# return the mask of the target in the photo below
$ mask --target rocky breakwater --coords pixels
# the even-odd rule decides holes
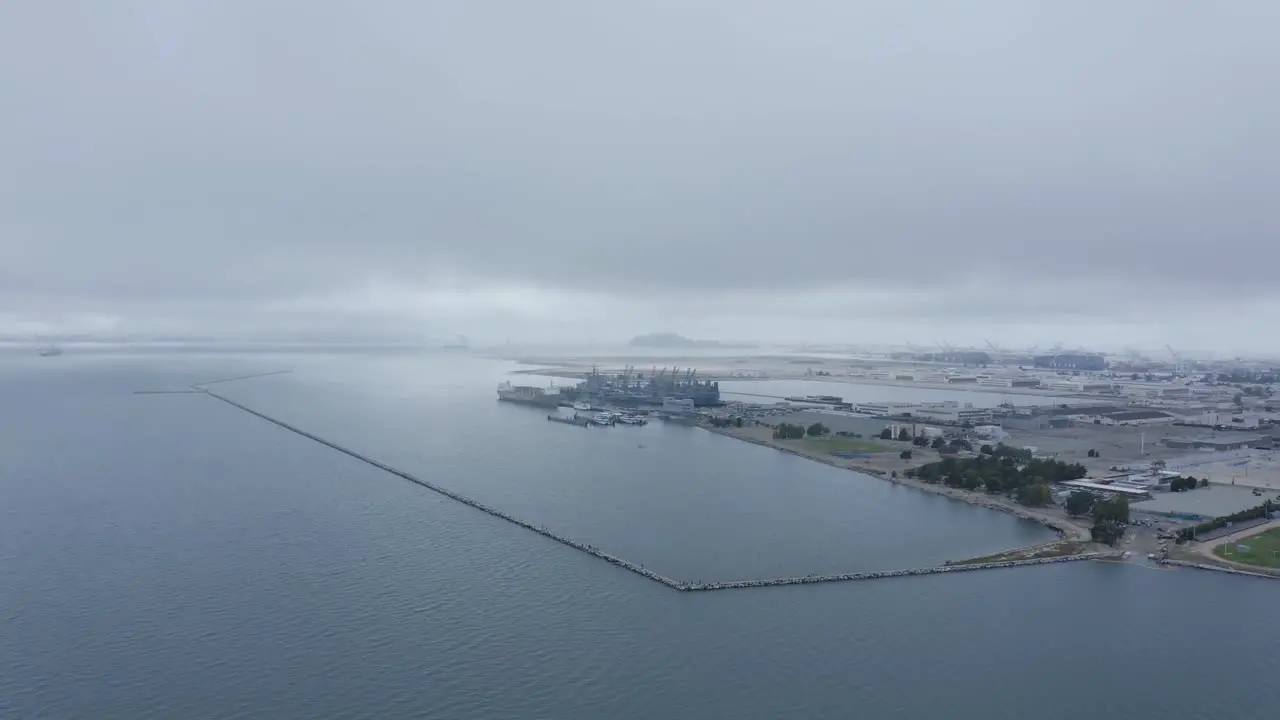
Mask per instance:
[[[961,565],[949,565],[921,568],[829,575],[814,575],[786,578],[686,584],[677,589],[690,592],[699,592],[723,590],[856,581],[901,577],[918,576],[991,569],[1020,567],[1116,557],[1121,553],[1115,552],[1092,552],[1058,557]]]
[[[1162,565],[1185,567],[1195,569],[1219,572],[1238,575],[1270,579],[1280,579],[1280,572],[1273,573],[1264,570],[1254,571],[1231,567],[1177,560],[1169,558],[1159,560]]]
[[[685,585],[639,565],[605,552],[591,545],[568,538],[540,525],[536,525],[497,509],[362,454],[208,390],[204,389],[204,393],[229,405],[382,470],[468,506],[600,559],[676,590],[685,589]]]

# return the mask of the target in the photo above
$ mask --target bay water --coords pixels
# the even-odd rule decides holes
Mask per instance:
[[[1275,704],[1266,680],[1280,670],[1280,583],[1191,571],[1091,563],[879,581],[700,594],[680,594],[419,487],[215,400],[198,394],[134,395],[135,390],[180,389],[193,382],[286,368],[291,373],[210,386],[237,401],[505,511],[684,581],[709,581],[931,565],[1049,539],[1038,525],[691,428],[661,425],[586,429],[546,422],[544,411],[496,402],[494,387],[515,365],[444,352],[224,354],[114,352],[0,358],[0,718],[276,718],[1027,717],[1264,717]]]

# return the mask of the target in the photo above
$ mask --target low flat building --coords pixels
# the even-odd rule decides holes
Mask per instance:
[[[1054,379],[1041,382],[1041,387],[1048,390],[1063,392],[1101,392],[1113,389],[1113,383],[1108,381],[1087,379]]]
[[[1161,443],[1170,448],[1183,449],[1232,450],[1260,446],[1270,447],[1272,442],[1270,437],[1259,435],[1240,433],[1232,433],[1220,436],[1192,437],[1178,436],[1162,438]]]
[[[1150,493],[1147,489],[1115,484],[1107,484],[1085,480],[1072,480],[1059,483],[1059,486],[1098,493],[1111,493],[1135,499],[1145,499],[1150,497]]]
[[[910,412],[912,417],[931,422],[958,425],[969,423],[976,426],[993,424],[993,415],[990,408],[982,408],[947,406],[938,406],[936,407],[915,407]]]
[[[894,416],[909,412],[917,405],[913,403],[879,402],[881,403],[858,403],[853,408],[854,412],[877,417]]]
[[[1132,410],[1128,411],[1115,412],[1098,416],[1096,420],[1098,424],[1114,426],[1125,426],[1158,424],[1175,422],[1178,418],[1171,414],[1155,410]]]
[[[1195,426],[1232,428],[1233,429],[1257,429],[1261,423],[1259,415],[1214,411],[1210,410],[1202,413],[1187,416],[1182,419],[1183,424]]]
[[[1130,399],[1165,400],[1172,400],[1189,399],[1192,395],[1192,389],[1186,385],[1135,383],[1121,383],[1120,388]]]
[[[977,376],[977,385],[1000,387],[1038,387],[1042,384],[1040,378],[1028,377]]]

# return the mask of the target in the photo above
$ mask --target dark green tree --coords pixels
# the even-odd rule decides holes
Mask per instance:
[[[893,435],[891,429],[886,427],[881,431],[879,435],[880,439],[885,440],[889,440],[893,439]]]
[[[1127,498],[1120,496],[1107,500],[1101,500],[1094,503],[1093,514],[1095,524],[1100,523],[1112,522],[1120,525],[1127,524],[1129,520],[1129,504]]]
[[[1086,491],[1080,490],[1075,490],[1067,498],[1065,505],[1066,512],[1072,516],[1079,516],[1088,514],[1093,508],[1095,501],[1094,495]]]
[[[1051,491],[1049,486],[1043,482],[1035,482],[1019,489],[1018,494],[1018,502],[1024,505],[1035,507],[1047,505],[1051,500]]]
[[[773,435],[774,439],[799,439],[804,437],[805,429],[803,426],[786,423],[780,423],[775,429]]]
[[[1124,527],[1115,521],[1109,520],[1096,522],[1091,529],[1091,539],[1095,542],[1104,543],[1110,545],[1114,545],[1124,536]]]
[[[829,434],[830,430],[825,425],[820,422],[816,422],[807,427],[807,435],[811,437],[821,437]]]

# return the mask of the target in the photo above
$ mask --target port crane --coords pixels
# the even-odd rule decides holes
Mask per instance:
[[[1186,375],[1189,371],[1189,365],[1186,360],[1169,345],[1166,343],[1166,348],[1174,360],[1174,375]]]

